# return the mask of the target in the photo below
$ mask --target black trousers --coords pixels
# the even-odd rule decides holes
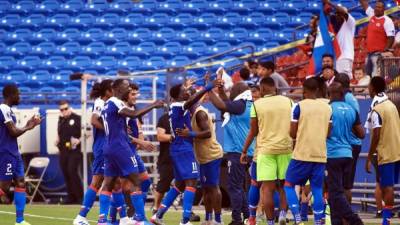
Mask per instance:
[[[60,157],[59,161],[60,163],[60,167],[63,173],[64,179],[66,185],[68,197],[68,202],[80,204],[83,198],[83,187],[80,175],[82,168],[82,160],[83,154],[78,150],[68,150],[66,151],[60,151]]]

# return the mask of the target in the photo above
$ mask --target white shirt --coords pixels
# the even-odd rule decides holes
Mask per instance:
[[[384,27],[386,34],[389,37],[395,36],[395,29],[394,24],[391,18],[385,15],[384,15],[381,17],[375,17],[379,19],[383,17],[384,17],[385,18]],[[369,6],[366,11],[366,13],[369,19],[374,16],[375,16],[374,10],[373,8]]]
[[[354,60],[354,38],[356,26],[356,22],[354,18],[349,13],[348,15],[348,19],[344,21],[339,31],[338,30],[337,38],[341,51],[341,56],[337,59],[347,59]]]
[[[383,127],[382,126],[382,120],[379,114],[375,111],[373,111],[371,115],[371,117],[372,129],[377,128]]]

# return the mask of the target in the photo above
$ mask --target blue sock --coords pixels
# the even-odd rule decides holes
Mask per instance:
[[[301,217],[299,211],[299,203],[294,187],[285,185],[284,188],[285,191],[288,204],[289,207],[294,217],[294,219],[296,223],[300,223],[301,221]]]
[[[250,217],[256,217],[257,207],[259,202],[260,196],[260,191],[258,186],[256,185],[258,184],[253,184],[254,181],[252,179],[252,183],[251,185],[249,190],[248,197],[249,207]]]
[[[301,202],[301,206],[300,208],[302,221],[308,221],[308,202]]]
[[[196,189],[193,187],[186,187],[184,192],[183,199],[183,214],[182,223],[185,224],[189,222],[192,212],[192,207],[195,195]]]
[[[23,221],[24,221],[24,211],[26,203],[26,195],[25,188],[15,188],[14,195],[14,200],[16,211],[16,222],[19,223]]]
[[[315,224],[319,224],[324,220],[325,216],[325,206],[323,196],[323,192],[322,187],[318,187],[312,186],[311,189],[312,189],[312,193],[314,200],[313,204],[314,220]]]
[[[85,217],[86,217],[96,199],[97,191],[98,190],[91,186],[90,186],[86,192],[84,197],[83,204],[79,213],[80,216]]]
[[[100,195],[99,198],[100,203],[99,218],[98,222],[101,223],[105,223],[107,222],[107,218],[111,202],[111,194],[112,193],[103,191]]]
[[[124,196],[122,192],[123,191],[117,191],[119,192],[114,192],[112,193],[113,199],[114,200],[117,211],[119,212],[120,218],[123,218],[127,216],[127,212],[126,207]]]
[[[274,219],[272,220],[267,220],[267,225],[274,225],[275,224],[275,220]]]
[[[135,214],[134,219],[137,221],[143,221],[146,219],[145,214],[143,198],[142,192],[140,191],[136,192],[131,193],[131,200],[133,205],[135,209]]]
[[[117,205],[113,197],[111,200],[111,201],[109,213],[109,218],[112,223],[117,221]]]
[[[392,206],[385,206],[382,211],[382,225],[390,225],[390,220],[392,216]]]
[[[215,220],[217,223],[221,223],[222,222],[221,217],[221,213],[215,213]]]
[[[160,208],[158,209],[157,214],[157,218],[161,219],[165,213],[173,203],[176,198],[180,193],[178,189],[175,187],[171,187],[167,194],[163,200]]]
[[[149,189],[151,185],[151,181],[150,178],[148,178],[144,180],[141,183],[141,190],[143,194],[143,199],[145,203],[147,199],[147,196]]]
[[[207,221],[211,221],[212,219],[212,214],[214,213],[210,212],[206,212],[205,215],[205,220]]]

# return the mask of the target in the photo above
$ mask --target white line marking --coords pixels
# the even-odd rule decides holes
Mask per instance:
[[[73,219],[69,218],[54,217],[46,216],[37,215],[26,213],[25,212],[24,216],[38,218],[40,218],[52,220],[69,221],[73,222]],[[14,215],[17,213],[12,212],[2,211],[0,211],[0,214],[5,214]],[[87,220],[90,222],[96,222],[98,221],[91,220]]]

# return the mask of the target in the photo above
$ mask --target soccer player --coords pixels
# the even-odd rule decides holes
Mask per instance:
[[[287,168],[291,158],[292,146],[292,140],[289,134],[291,116],[292,102],[289,98],[280,95],[276,95],[276,87],[273,79],[269,77],[265,77],[260,82],[261,94],[262,98],[254,102],[251,111],[251,128],[243,147],[241,159],[245,158],[249,147],[257,135],[256,149],[257,155],[257,181],[262,183],[261,189],[263,193],[263,203],[268,225],[272,225],[275,221],[274,210],[274,193],[276,189],[280,194],[280,206],[281,210],[279,220],[279,224],[286,224],[286,215],[287,205],[284,191],[283,190],[284,181]],[[281,185],[275,185],[278,181]]]
[[[14,202],[16,209],[16,221],[15,225],[31,225],[24,220],[24,212],[26,201],[26,197],[24,175],[24,164],[18,148],[17,138],[27,131],[32,129],[41,123],[40,117],[34,116],[27,121],[26,125],[22,128],[16,128],[16,118],[14,113],[11,108],[11,107],[19,104],[20,100],[20,96],[19,91],[16,85],[12,84],[4,86],[3,90],[3,95],[4,101],[0,106],[0,139],[1,143],[0,150],[0,202],[9,203],[10,201],[7,196],[6,192],[8,191],[13,182],[15,186],[14,195]]]
[[[100,188],[104,178],[104,165],[103,148],[105,140],[105,136],[104,131],[103,122],[101,118],[101,113],[104,109],[105,103],[112,95],[112,80],[104,80],[100,83],[97,83],[94,85],[90,95],[91,98],[95,100],[92,111],[91,123],[93,127],[93,135],[94,139],[93,146],[93,151],[94,159],[92,165],[92,174],[93,174],[91,183],[86,193],[79,213],[72,223],[75,225],[90,225],[86,218],[88,213],[92,207],[94,202],[95,202],[97,193]]]
[[[193,131],[189,137],[181,137],[177,135],[177,129],[182,129],[187,128],[192,131],[190,114],[186,111],[189,109],[202,98],[202,96],[212,89],[215,85],[211,84],[207,85],[204,90],[198,92],[190,97],[190,90],[193,81],[189,79],[183,84],[174,85],[170,90],[170,96],[172,101],[169,111],[172,134],[174,138],[170,146],[170,155],[174,166],[175,186],[170,189],[157,212],[151,219],[151,222],[157,225],[164,224],[162,218],[181,191],[184,191],[183,200],[183,213],[180,225],[190,225],[191,210],[196,190],[196,185],[199,174],[198,167],[193,150]]]
[[[352,183],[352,179],[351,179],[353,163],[352,158],[352,151],[351,140],[353,132],[357,137],[362,138],[366,135],[360,121],[358,113],[348,104],[344,100],[345,91],[342,85],[338,82],[334,82],[329,86],[330,103],[332,110],[332,128],[329,136],[327,140],[327,168],[328,174],[327,179],[327,183],[329,195],[329,203],[331,211],[331,220],[333,225],[341,225],[345,219],[350,224],[359,225],[363,224],[359,216],[352,211],[350,203],[346,198],[344,190],[348,190]],[[345,73],[344,76],[348,77]]]
[[[295,224],[302,224],[299,209],[298,199],[294,187],[296,185],[304,185],[308,179],[310,183],[314,200],[313,208],[314,212],[314,220],[316,225],[320,225],[324,218],[323,184],[325,167],[327,159],[326,139],[329,133],[331,121],[331,109],[329,105],[317,99],[318,82],[313,79],[306,79],[303,84],[303,93],[304,99],[293,107],[292,120],[290,127],[290,135],[296,142],[292,157],[287,170],[284,189],[285,189],[288,204],[295,220]]]
[[[192,118],[191,120],[192,132],[187,128],[184,129],[178,128],[177,131],[178,136],[187,138],[191,136],[193,139],[195,154],[197,160],[200,165],[200,179],[203,191],[203,196],[206,214],[205,215],[205,221],[202,225],[211,225],[216,224],[220,225],[222,224],[221,215],[221,207],[222,197],[219,186],[220,168],[222,160],[223,154],[222,148],[216,139],[215,126],[212,118],[206,109],[199,104],[196,104],[190,109]],[[215,223],[213,221],[213,211],[215,216]]]
[[[400,166],[400,152],[398,149],[400,145],[400,122],[398,110],[394,104],[386,96],[385,91],[386,87],[385,80],[381,77],[373,77],[368,88],[370,94],[373,99],[373,109],[368,119],[372,125],[371,139],[371,143],[366,164],[366,170],[369,174],[371,163],[374,153],[377,153],[378,163],[378,169],[382,194],[385,205],[382,211],[382,225],[389,225],[392,214],[392,210],[394,203],[394,185],[398,183]]]
[[[105,170],[104,168],[104,182],[103,189],[100,195],[100,209],[98,225],[107,225],[107,216],[109,211],[111,200],[111,192],[114,188],[116,182],[119,177],[124,177],[133,183],[133,191],[131,194],[131,199],[136,211],[135,223],[127,217],[120,218],[120,224],[126,225],[135,224],[148,224],[145,220],[144,206],[143,197],[140,190],[140,183],[138,167],[136,158],[131,150],[128,139],[126,118],[136,118],[150,111],[155,108],[160,108],[164,106],[163,101],[157,101],[140,110],[133,110],[126,106],[121,99],[126,99],[129,94],[130,89],[128,80],[122,79],[114,80],[112,87],[114,96],[109,99],[106,103],[105,109],[103,110],[102,115],[106,137],[106,142],[103,149]]]

